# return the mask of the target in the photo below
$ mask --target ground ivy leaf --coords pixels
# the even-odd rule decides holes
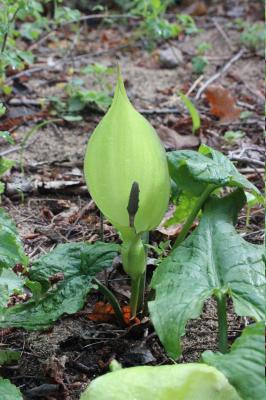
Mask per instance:
[[[0,272],[2,268],[12,268],[16,263],[27,265],[28,259],[24,252],[22,243],[19,237],[15,224],[3,208],[0,208]]]
[[[159,265],[153,277],[151,285],[156,291],[156,299],[148,304],[155,328],[169,355],[175,358],[181,354],[180,338],[184,334],[187,321],[200,315],[204,301],[218,291],[227,292],[232,298],[237,315],[253,317],[256,321],[264,318],[264,276],[263,247],[248,243],[237,234],[232,224],[245,201],[245,197],[243,191],[239,189],[225,198],[211,198],[206,205],[200,224],[196,230]]]
[[[49,286],[49,279],[53,277],[61,277],[53,286],[41,296],[38,302],[32,299],[26,303],[20,304],[6,309],[0,315],[0,327],[22,327],[30,330],[43,329],[48,327],[64,313],[73,314],[83,307],[87,295],[93,286],[92,279],[96,273],[109,266],[117,253],[119,245],[98,242],[94,244],[80,243],[68,243],[57,246],[54,250],[35,261],[29,274],[30,281],[40,282],[46,291]]]
[[[216,354],[211,351],[205,351],[202,355],[203,362],[215,367],[223,373],[227,377],[229,381],[237,390],[243,400],[260,400],[264,398],[265,392],[264,369],[264,359],[265,355],[264,348],[264,321],[247,326],[241,335],[232,345],[230,353],[226,354],[216,353]]]
[[[170,176],[181,189],[189,192],[195,196],[199,196],[206,188],[208,184],[213,184],[219,187],[229,186],[249,189],[261,202],[263,199],[258,189],[242,175],[238,171],[232,162],[224,155],[218,151],[211,148],[205,145],[201,145],[199,151],[185,150],[175,151],[167,153]]]
[[[2,379],[0,376],[0,396],[1,400],[23,400],[22,394],[21,393],[18,388],[14,385],[7,379]]]

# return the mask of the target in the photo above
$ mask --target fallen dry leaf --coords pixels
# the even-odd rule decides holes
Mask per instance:
[[[183,13],[186,14],[194,16],[201,16],[206,15],[208,10],[207,7],[206,3],[203,1],[196,1],[184,10]]]
[[[219,117],[221,122],[231,122],[238,119],[242,110],[238,107],[237,107],[234,99],[229,90],[225,88],[220,85],[211,85],[206,89],[205,94],[208,102],[211,107],[210,111],[212,115]]]
[[[165,126],[160,126],[157,131],[160,138],[166,149],[173,149],[177,150],[187,148],[194,148],[198,146],[200,142],[198,137],[194,135],[181,135],[174,130]]]
[[[164,226],[167,221],[171,218],[173,217],[176,208],[174,205],[170,205],[169,208],[165,214],[160,224],[157,228],[156,231],[158,231],[164,235],[168,236],[169,237],[176,237],[180,232],[182,230],[183,224],[177,223],[179,224],[174,224],[168,227],[166,227]]]
[[[88,314],[88,319],[89,319],[96,322],[108,322],[114,319],[115,315],[114,309],[113,309],[112,305],[108,303],[104,303],[103,301],[98,301],[95,305],[92,312]],[[124,321],[126,325],[139,324],[140,320],[137,318],[131,318],[131,310],[129,305],[127,305],[122,307],[122,309]]]
[[[47,111],[41,111],[33,114],[21,116],[14,118],[7,118],[1,119],[0,126],[0,131],[10,130],[29,121],[36,121],[40,119],[46,118],[49,116],[48,115]]]

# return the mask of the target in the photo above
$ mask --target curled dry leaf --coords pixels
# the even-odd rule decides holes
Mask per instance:
[[[211,85],[206,89],[205,94],[208,102],[211,107],[210,112],[215,116],[219,117],[221,122],[231,122],[238,119],[242,110],[238,107],[237,107],[234,99],[229,90],[225,88],[220,85]]]
[[[173,149],[178,150],[186,148],[194,148],[198,146],[199,144],[199,139],[197,136],[193,135],[181,135],[179,134],[174,130],[165,126],[161,126],[157,131],[160,138],[163,144],[166,149]]]

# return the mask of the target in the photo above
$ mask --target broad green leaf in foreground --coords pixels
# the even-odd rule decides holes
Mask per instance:
[[[0,272],[2,268],[11,268],[15,266],[15,264],[19,263],[23,265],[27,265],[28,260],[24,252],[22,243],[19,237],[16,227],[14,223],[7,213],[5,212],[3,208],[0,208]]]
[[[169,152],[167,155],[170,175],[179,188],[190,193],[195,196],[200,196],[202,192],[206,189],[207,185],[211,184],[217,187],[223,187],[225,186],[236,187],[249,190],[262,201],[262,197],[258,189],[243,176],[238,171],[231,161],[223,154],[205,145],[201,145],[199,151],[185,150]]]
[[[0,310],[2,309],[1,308],[5,307],[10,295],[14,293],[14,291],[18,291],[23,289],[24,281],[23,279],[18,276],[17,275],[12,269],[4,269],[0,270]]]
[[[202,364],[184,364],[157,366],[145,366],[122,369],[109,373],[94,380],[82,395],[80,400],[155,400],[175,400],[179,399],[188,400],[241,400],[234,388],[229,383],[223,374],[216,369]]]
[[[226,354],[216,353],[216,354],[211,351],[205,351],[202,356],[204,362],[219,369],[228,379],[230,383],[234,386],[241,397],[245,400],[261,400],[265,398],[264,361],[265,355],[264,348],[265,344],[264,337],[264,321],[247,326],[241,335],[232,345],[230,353]]]
[[[118,245],[99,242],[94,244],[76,243],[61,244],[49,253],[41,257],[33,263],[29,276],[30,281],[40,282],[45,291],[49,286],[50,278],[54,278],[58,282],[42,295],[38,302],[32,299],[26,303],[21,304],[8,308],[0,314],[0,327],[22,327],[30,330],[47,328],[64,313],[73,314],[83,307],[87,295],[93,286],[92,279],[96,273],[109,266],[117,253],[119,247]]]
[[[6,379],[2,379],[0,376],[0,399],[3,400],[23,400],[22,394],[21,393],[18,388],[14,385],[8,380]]]
[[[151,285],[156,291],[155,300],[149,303],[152,321],[159,336],[169,355],[174,358],[178,357],[181,353],[180,337],[184,334],[187,320],[199,317],[205,300],[215,294],[226,293],[233,299],[234,308],[236,313],[241,316],[248,316],[261,321],[264,317],[264,267],[263,256],[264,250],[262,246],[255,245],[247,242],[237,234],[232,223],[236,220],[237,213],[242,207],[245,201],[244,193],[240,189],[225,198],[212,198],[206,204],[200,224],[189,237],[176,248],[170,254],[159,266],[155,272]]]

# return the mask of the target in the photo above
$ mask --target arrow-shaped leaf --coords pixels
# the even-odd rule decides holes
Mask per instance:
[[[236,218],[237,213],[242,207],[245,201],[244,191],[238,190],[232,194],[222,199],[213,198],[207,203],[199,226],[180,246],[173,250],[170,254],[160,265],[155,272],[151,285],[156,291],[156,297],[154,301],[149,303],[152,320],[156,330],[169,355],[175,358],[181,354],[180,338],[184,334],[186,324],[189,319],[197,318],[200,314],[205,300],[220,291],[232,297],[235,311],[238,315],[252,317],[256,320],[264,319],[264,286],[265,280],[264,276],[263,247],[248,243],[237,234],[232,223]]]
[[[260,322],[246,327],[241,335],[232,345],[230,353],[226,354],[214,353],[211,351],[205,351],[202,355],[203,361],[208,364],[215,367],[222,372],[227,377],[229,381],[237,390],[243,400],[262,400],[265,395],[264,364],[265,353],[264,349],[265,345],[264,336],[264,322]]]

